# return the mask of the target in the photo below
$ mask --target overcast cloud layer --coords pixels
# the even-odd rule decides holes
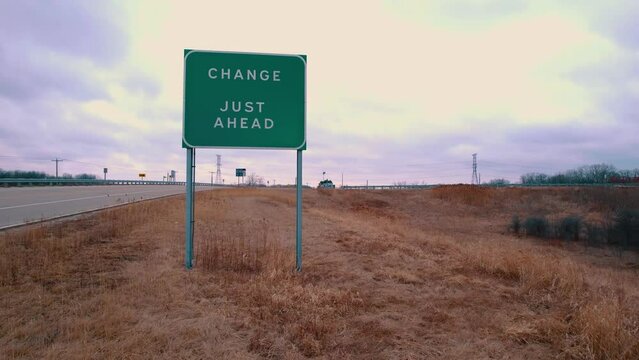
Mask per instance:
[[[140,171],[157,180],[174,168],[183,180],[185,151],[181,148],[183,48],[233,51],[308,54],[308,150],[304,154],[304,183],[315,184],[325,171],[339,185],[343,172],[345,184],[385,184],[401,181],[412,183],[470,182],[472,153],[477,152],[482,180],[503,177],[512,180],[529,171],[553,172],[587,164],[606,162],[621,168],[639,168],[639,109],[639,5],[634,1],[463,1],[257,2],[62,1],[0,1],[0,167],[4,169],[33,169],[54,173],[53,157],[64,158],[60,171],[71,173],[87,172],[101,176],[102,168],[108,166],[110,178],[135,178]],[[295,181],[295,151],[219,150],[197,150],[198,181],[209,181],[217,153],[222,155],[224,181],[235,182],[234,169],[242,166],[278,184]]]

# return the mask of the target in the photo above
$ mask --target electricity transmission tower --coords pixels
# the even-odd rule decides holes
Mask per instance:
[[[473,162],[472,166],[473,170],[471,182],[471,184],[475,185],[479,185],[480,184],[477,172],[477,153],[473,153],[475,154],[472,154],[473,158]]]
[[[57,163],[56,164],[56,178],[58,178],[58,163],[64,161],[64,159],[58,159],[57,157],[54,159],[50,161]]]
[[[217,167],[215,180],[215,184],[219,184],[218,185],[222,183],[221,168],[221,155],[216,155],[217,159]]]

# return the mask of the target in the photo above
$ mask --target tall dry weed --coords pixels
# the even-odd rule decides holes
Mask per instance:
[[[124,207],[106,210],[89,216],[63,222],[37,225],[23,229],[12,230],[2,233],[0,241],[0,285],[10,285],[29,280],[45,284],[54,283],[58,278],[68,276],[74,272],[83,270],[77,268],[75,259],[80,256],[91,247],[107,243],[130,232],[137,225],[150,221],[162,215],[164,200],[159,200],[152,203],[137,203]]]
[[[622,290],[615,293],[598,294],[579,307],[575,312],[574,320],[571,324],[573,333],[580,335],[585,352],[594,359],[639,359],[639,317],[635,309],[631,308]]]
[[[518,281],[523,294],[533,295],[550,294],[563,298],[575,296],[585,289],[584,269],[571,260],[548,254],[538,254],[529,249],[517,248],[506,242],[502,243],[487,243],[467,244],[464,248],[466,262],[478,270],[504,279]]]
[[[290,249],[285,249],[269,221],[265,219],[257,220],[233,221],[228,220],[217,223],[204,229],[203,234],[198,240],[199,247],[196,257],[196,264],[206,270],[226,270],[246,272],[276,272],[284,270],[292,257]]]
[[[592,211],[609,212],[613,212],[626,209],[635,209],[639,208],[639,192],[637,188],[596,187],[586,187],[584,188],[578,188],[573,190],[569,189],[562,189],[566,195],[567,200],[588,206]]]
[[[123,276],[121,271],[132,260],[143,258],[155,245],[153,241],[140,241],[140,237],[129,235],[166,214],[171,200],[163,199],[145,203],[132,204],[62,221],[30,226],[0,233],[0,344],[0,358],[90,358],[103,351],[108,352],[110,357],[119,358],[113,348],[105,350],[110,342],[121,344],[123,335],[130,339],[131,328],[138,322],[137,312],[121,304],[123,296],[122,290],[130,280]]]
[[[305,273],[295,273],[294,268],[294,249],[284,244],[283,231],[266,219],[250,220],[230,220],[221,214],[211,214],[216,217],[215,225],[200,224],[196,262],[196,266],[217,279],[245,313],[249,314],[253,322],[259,324],[258,329],[269,329],[269,331],[257,330],[249,340],[248,348],[252,352],[267,358],[284,358],[290,349],[290,343],[301,354],[309,357],[320,356],[333,348],[336,334],[346,326],[346,319],[364,308],[364,301],[358,292],[347,289],[338,289],[319,285],[307,280]]]
[[[465,258],[468,264],[480,271],[501,278],[517,282],[522,296],[530,301],[532,306],[549,309],[555,315],[533,325],[524,323],[523,328],[510,328],[505,331],[510,337],[520,342],[537,341],[555,343],[570,358],[611,359],[637,359],[639,355],[639,312],[632,308],[624,295],[623,282],[607,289],[607,293],[600,293],[591,289],[587,281],[589,268],[579,265],[572,260],[548,253],[541,254],[531,247],[522,247],[504,242],[500,244],[494,243],[483,243],[465,246]]]
[[[308,357],[320,356],[332,347],[339,331],[346,328],[348,319],[365,309],[367,304],[358,292],[347,289],[336,289],[305,282],[303,278],[298,276],[281,276],[274,278],[263,273],[249,279],[235,288],[238,301],[252,316],[254,320],[271,329],[275,329],[287,340],[293,343],[302,354]],[[251,343],[254,351],[264,356],[268,354],[281,354],[273,357],[280,358],[283,349],[273,349],[274,341],[263,334],[258,333]]]

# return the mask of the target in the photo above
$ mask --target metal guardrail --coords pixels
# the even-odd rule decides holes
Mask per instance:
[[[513,184],[495,185],[483,184],[479,186],[488,187],[498,187],[496,188],[513,187],[525,188],[536,187],[639,187],[639,184],[633,183],[594,183],[590,184]]]
[[[515,184],[493,185],[486,184],[478,185],[477,186],[493,188],[522,188],[545,187],[639,187],[639,184],[633,183],[602,183],[598,184]],[[345,186],[340,187],[340,189],[353,190],[373,190],[396,189],[433,189],[442,186],[469,185],[471,184],[439,184],[435,185],[377,185]]]
[[[0,187],[51,186],[81,186],[104,185],[173,185],[186,186],[185,182],[150,181],[146,180],[112,180],[90,179],[24,179],[6,178],[0,180]],[[478,186],[487,187],[521,187],[525,188],[534,187],[639,187],[639,184],[633,183],[604,183],[600,184],[515,184],[493,185],[483,184]],[[369,185],[343,186],[339,189],[352,190],[375,190],[398,189],[433,189],[440,186],[453,185],[455,184],[437,184],[435,185]],[[237,187],[233,184],[224,184],[224,185],[205,183],[195,183],[196,186],[219,187]]]
[[[432,189],[441,185],[364,185],[360,186],[343,186],[339,189],[356,190],[373,190],[396,189]]]
[[[150,181],[144,180],[109,180],[87,179],[22,179],[9,178],[5,179],[0,179],[0,187],[33,186],[82,186],[105,185],[176,185],[185,186],[185,182]],[[207,186],[211,187],[230,186],[228,185],[221,185],[206,183],[195,183],[196,186]]]

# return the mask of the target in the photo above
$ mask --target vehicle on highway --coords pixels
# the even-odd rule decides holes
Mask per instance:
[[[334,189],[335,187],[335,186],[331,180],[327,179],[319,182],[318,189],[323,188]]]

